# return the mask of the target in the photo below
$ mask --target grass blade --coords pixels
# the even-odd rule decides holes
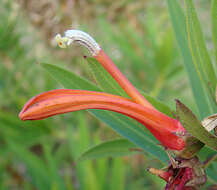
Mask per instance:
[[[204,40],[202,31],[200,25],[192,0],[185,0],[186,10],[186,25],[188,37],[189,46],[191,51],[192,57],[193,62],[199,75],[201,81],[209,94],[211,99],[215,100],[215,90],[217,82],[217,80],[211,60]],[[211,103],[212,108],[213,107],[214,111],[217,111],[216,103],[212,102]]]
[[[126,172],[126,168],[122,160],[120,158],[118,159],[113,160],[113,162],[111,168],[111,175],[110,179],[109,188],[107,189],[111,190],[116,189],[120,190],[124,190],[125,188],[125,180]]]
[[[176,37],[177,41],[184,63],[188,76],[189,80],[192,90],[196,105],[197,105],[200,115],[200,119],[204,118],[209,115],[213,112],[211,106],[210,106],[208,98],[202,85],[199,81],[200,81],[200,78],[198,73],[193,62],[187,39],[187,32],[184,13],[180,5],[177,0],[167,0],[168,8],[172,24]]]
[[[212,33],[214,46],[216,59],[216,65],[217,63],[217,0],[212,0],[211,5],[211,12],[212,28]]]
[[[48,167],[49,177],[50,181],[54,187],[55,189],[62,190],[66,190],[66,187],[65,187],[63,179],[62,179],[58,173],[57,163],[56,162],[53,156],[52,155],[52,148],[47,142],[43,144],[43,149],[46,161]]]
[[[201,76],[205,76],[207,81],[211,83],[211,88],[215,89],[217,81],[213,66],[212,65],[211,60],[208,53],[203,36],[200,25],[192,0],[185,0],[186,10],[186,22],[188,37],[190,49],[191,49],[193,57],[193,61],[197,61],[199,62],[194,64],[198,64],[198,68],[204,69],[199,71],[202,73],[203,72],[205,73]]]

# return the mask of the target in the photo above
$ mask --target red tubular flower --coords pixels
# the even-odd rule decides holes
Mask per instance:
[[[55,115],[79,110],[90,109],[99,109],[108,110],[116,112],[121,113],[132,118],[136,120],[147,127],[158,140],[166,147],[177,150],[182,150],[185,144],[183,140],[174,133],[179,132],[184,132],[182,127],[177,120],[171,118],[155,110],[141,105],[136,103],[129,99],[118,96],[105,93],[80,90],[61,89],[57,89],[52,91],[46,92],[35,97],[28,101],[18,116],[23,120],[36,120],[43,119]]]
[[[155,109],[138,91],[137,90],[130,82],[119,70],[113,62],[106,54],[102,49],[101,49],[96,56],[94,56],[97,61],[107,70],[110,74],[119,84],[133,100],[137,103],[141,104],[150,108]]]
[[[136,120],[146,127],[161,143],[164,146],[173,150],[182,150],[185,146],[185,141],[178,135],[186,132],[178,120],[169,117],[160,112],[153,107],[136,89],[122,73],[118,69],[111,60],[94,40],[87,34],[83,32],[75,30],[70,30],[65,33],[66,37],[61,38],[61,36],[57,34],[57,41],[61,47],[65,47],[74,41],[79,43],[87,47],[91,53],[93,57],[97,59],[102,66],[107,70],[132,99],[133,100],[119,96],[100,92],[96,92],[81,90],[61,89],[49,91],[34,97],[26,103],[19,115],[20,119],[25,120],[37,120],[46,118],[55,115],[79,110],[92,109],[100,109],[112,111],[120,113],[130,117]]]

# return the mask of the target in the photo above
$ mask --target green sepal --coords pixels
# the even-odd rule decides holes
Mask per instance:
[[[182,152],[180,156],[185,156],[192,157],[202,148],[204,144],[217,151],[217,137],[216,137],[209,132],[203,127],[201,123],[192,112],[191,110],[178,100],[176,102],[176,112],[179,120],[184,128],[186,129],[187,133],[184,138],[185,138],[186,142],[186,146],[184,150]]]

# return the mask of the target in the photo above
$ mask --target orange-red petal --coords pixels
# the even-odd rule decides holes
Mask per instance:
[[[101,49],[97,55],[93,57],[109,72],[109,73],[118,83],[132,99],[135,102],[144,106],[146,106],[150,108],[155,109],[150,102],[147,101],[144,96],[142,96],[139,92],[132,84],[121,72],[117,67],[106,53]]]
[[[148,107],[143,106],[132,101],[126,98],[118,96],[105,93],[82,90],[59,89],[43,93],[35,97],[28,101],[18,116],[23,120],[37,120],[46,118],[55,115],[79,110],[92,109],[99,109],[108,110],[120,113],[130,117],[136,120],[148,128],[151,132],[161,143],[161,144],[170,149],[178,150],[182,150],[184,148],[185,144],[184,140],[176,135],[177,133],[184,132],[184,129],[177,120],[171,118],[165,115],[160,112]]]

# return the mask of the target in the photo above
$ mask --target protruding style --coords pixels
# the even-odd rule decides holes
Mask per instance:
[[[67,30],[64,37],[63,37],[59,34],[56,35],[56,40],[58,44],[61,48],[65,48],[71,44],[73,42],[79,43],[88,49],[93,57],[102,65],[105,69],[117,82],[125,91],[135,102],[153,109],[155,109],[152,105],[152,104],[147,101],[132,84],[121,72],[106,53],[103,50],[95,40],[88,34],[82,31],[78,30]]]
[[[100,47],[98,43],[88,34],[82,31],[78,30],[66,30],[64,38],[63,36],[62,38],[60,34],[55,35],[57,36],[55,37],[58,44],[61,48],[65,48],[71,44],[72,42],[77,43],[87,48],[91,54],[92,56],[96,56],[99,52],[101,48]]]

